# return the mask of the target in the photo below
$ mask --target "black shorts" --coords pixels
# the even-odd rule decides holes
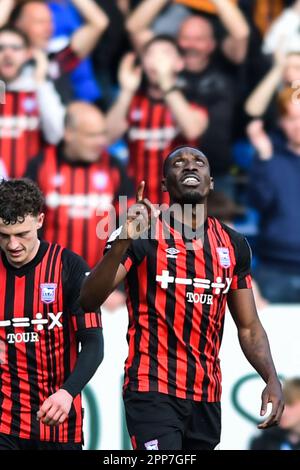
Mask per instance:
[[[35,440],[24,439],[19,437],[0,433],[0,450],[50,450],[82,450],[82,444],[78,443],[63,443],[51,442]]]
[[[221,408],[220,403],[197,402],[178,398],[157,392],[135,392],[126,390],[124,397],[124,402],[126,414],[127,427],[131,438],[133,448],[140,450],[212,450],[220,443],[221,425]]]

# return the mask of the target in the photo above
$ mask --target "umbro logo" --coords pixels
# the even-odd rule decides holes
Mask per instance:
[[[177,259],[177,255],[181,252],[179,250],[173,247],[170,247],[165,250],[167,254],[166,258],[173,258]]]

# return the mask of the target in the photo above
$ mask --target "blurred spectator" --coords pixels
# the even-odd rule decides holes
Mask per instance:
[[[279,45],[277,49],[274,52],[274,63],[272,68],[252,92],[245,104],[245,110],[251,118],[263,117],[269,121],[273,118],[273,126],[275,125],[276,115],[276,92],[288,85],[289,86],[293,86],[293,84],[300,80],[300,41],[299,41],[296,48],[285,50],[284,43]]]
[[[216,14],[217,10],[215,4],[213,0],[175,0],[175,3],[177,3],[185,5],[196,10],[200,10],[200,11],[212,14]],[[237,4],[239,0],[229,0],[233,3]]]
[[[253,6],[253,17],[255,23],[259,29],[262,36],[264,36],[266,32],[269,28],[274,20],[279,16],[285,6],[294,0],[247,0],[249,4],[251,2]],[[242,0],[241,3],[245,3],[245,0]]]
[[[254,163],[249,190],[250,201],[259,212],[261,217],[259,243],[259,263],[254,275],[264,296],[271,302],[294,303],[299,303],[300,299],[300,213],[298,207],[300,196],[300,107],[299,102],[293,102],[294,89],[286,88],[279,93],[278,102],[279,106],[280,126],[286,138],[286,145],[279,150],[273,147],[271,140],[264,130],[261,122],[257,121],[249,125],[248,132],[250,140],[258,153],[258,157]]]
[[[285,381],[283,388],[283,392],[285,404],[285,408],[279,426],[275,428],[271,428],[268,430],[264,430],[259,436],[254,438],[251,442],[250,447],[251,450],[300,450],[300,378],[298,377]]]
[[[105,245],[105,236],[102,232],[97,235],[100,225],[104,228],[112,204],[117,202],[118,195],[128,195],[132,188],[125,173],[116,161],[110,157],[106,151],[107,133],[105,120],[102,114],[95,106],[82,102],[73,102],[67,109],[64,139],[58,147],[48,147],[37,156],[30,164],[26,175],[38,183],[46,198],[46,222],[44,226],[44,237],[51,242],[55,242],[70,249],[84,258],[91,268],[97,263]]]
[[[138,51],[143,45],[156,35],[168,35],[175,38],[178,32],[181,23],[190,13],[189,9],[182,5],[178,5],[168,0],[142,0],[130,14],[127,19],[126,24],[126,28],[135,47]]]
[[[284,49],[290,51],[292,47],[299,50],[300,36],[300,0],[296,0],[290,8],[286,8],[283,12],[274,22],[264,38],[263,51],[267,54],[273,54],[278,48],[283,46]]]
[[[234,219],[245,214],[245,208],[235,203],[236,202],[223,192],[215,191],[211,191],[208,197],[208,216],[218,218],[222,222],[228,225],[233,227]]]
[[[125,26],[126,18],[130,11],[129,0],[125,2],[114,0],[96,0],[109,18],[109,25],[100,41],[97,44],[93,53],[93,60],[96,76],[101,88],[102,93],[101,104],[106,111],[111,106],[115,98],[117,86],[117,74],[119,65],[121,58],[130,48],[129,38]]]
[[[268,73],[252,92],[245,104],[245,109],[248,115],[252,118],[263,118],[268,128],[272,128],[276,127],[277,114],[276,99],[276,95],[278,91],[286,86],[291,86],[300,81],[300,41],[297,50],[286,53],[284,53],[280,47],[274,55],[274,64],[272,68]]]
[[[221,44],[221,48],[226,57],[235,63],[241,63],[245,58],[247,50],[249,35],[249,27],[243,15],[237,6],[230,0],[212,0],[210,2],[216,11],[219,19],[226,30],[227,34]],[[170,34],[170,31],[161,29],[158,31],[147,32],[151,24],[160,12],[170,2],[167,0],[144,0],[129,17],[127,23],[127,27],[133,39],[134,43],[140,44],[144,38],[148,39],[155,34],[160,33],[166,33]],[[172,12],[182,7],[179,5],[172,5],[172,9],[166,17],[166,23],[176,27],[173,34],[176,35],[183,20],[185,20],[189,13],[187,9],[184,14],[179,15],[177,20],[171,16]],[[202,42],[204,47],[205,40],[204,36],[208,34],[204,32]],[[197,32],[201,35],[201,30]]]
[[[97,6],[94,0],[71,0],[73,4],[85,20],[85,23],[73,33],[68,43],[55,40],[51,41],[54,26],[50,8],[43,0],[0,0],[0,25],[5,24],[9,19],[13,23],[20,29],[26,33],[29,38],[31,44],[34,48],[47,51],[49,58],[48,76],[53,79],[64,101],[68,101],[71,97],[69,75],[75,68],[79,64],[81,60],[89,55],[95,46],[101,35],[108,25],[108,19],[100,7]]]
[[[46,0],[52,12],[54,26],[53,35],[51,41],[53,44],[55,39],[55,43],[59,42],[61,44],[69,42],[69,38],[72,36],[76,29],[80,28],[84,22],[80,14],[70,0]],[[70,74],[70,78],[75,99],[93,102],[100,99],[101,95],[101,91],[96,79],[91,58],[88,56],[87,58],[83,58],[73,71]],[[102,36],[99,42],[100,44],[102,41]]]
[[[135,179],[136,188],[142,180],[146,181],[145,194],[154,203],[167,202],[166,193],[162,194],[161,187],[163,160],[167,153],[176,146],[188,143],[193,144],[203,133],[207,127],[208,119],[206,110],[187,100],[182,92],[176,85],[177,74],[182,70],[184,64],[176,43],[170,37],[158,36],[150,41],[144,48],[142,56],[142,67],[136,65],[134,55],[130,54],[125,57],[120,67],[119,77],[121,89],[118,99],[111,109],[108,114],[108,127],[110,138],[112,142],[127,132],[130,159],[129,164],[130,175]],[[143,68],[145,75],[145,84],[140,88]]]
[[[21,177],[24,173],[29,160],[40,151],[43,140],[54,145],[61,140],[63,133],[64,108],[52,83],[46,80],[47,66],[47,58],[42,51],[32,51],[25,34],[12,27],[2,27],[0,31],[0,78],[6,86],[4,103],[0,105],[0,142],[1,176],[8,177]],[[35,57],[36,67],[34,71],[24,71],[23,67],[31,57]]]
[[[208,197],[208,216],[215,217],[223,223],[231,228],[235,229],[235,220],[239,217],[244,216],[246,208],[239,205],[227,195],[224,193],[220,192],[213,190],[215,191],[211,191]],[[252,283],[253,292],[257,309],[261,310],[266,307],[268,303],[266,299],[262,296],[259,288],[257,284],[253,278]]]
[[[180,75],[180,83],[189,99],[199,103],[203,103],[207,108],[209,115],[209,125],[201,140],[200,147],[208,155],[215,180],[216,190],[223,191],[232,196],[232,181],[228,174],[231,163],[231,147],[233,135],[233,118],[236,101],[236,93],[232,79],[214,56],[217,44],[211,23],[206,19],[199,16],[191,16],[182,23],[178,38],[178,42],[183,54],[186,69]]]

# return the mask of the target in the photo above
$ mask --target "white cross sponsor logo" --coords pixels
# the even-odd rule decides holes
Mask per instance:
[[[47,330],[52,330],[56,327],[60,328],[64,327],[60,319],[63,314],[63,312],[54,313],[50,312],[48,314],[48,318],[43,318],[42,313],[37,313],[33,319],[31,319],[28,317],[15,317],[10,320],[4,320],[0,321],[0,328],[12,327],[15,329],[22,328],[35,327],[40,333],[44,328],[44,327],[48,326]],[[28,332],[7,333],[7,339],[9,343],[32,342],[39,342],[39,333],[32,331]]]
[[[193,278],[193,279],[175,277],[170,275],[169,270],[163,270],[161,275],[156,275],[156,281],[160,284],[162,289],[167,289],[169,285],[173,283],[186,286],[191,285],[195,288],[210,289],[212,290],[214,295],[227,294],[231,285],[232,279],[226,277],[224,282],[221,277],[217,277],[215,281],[212,281],[208,279]]]
[[[73,218],[89,218],[93,215],[95,210],[109,210],[113,201],[113,195],[109,193],[97,194],[98,193],[80,194],[61,194],[55,191],[51,191],[46,196],[46,205],[51,209],[55,209],[59,207],[67,207],[68,209],[69,216]]]

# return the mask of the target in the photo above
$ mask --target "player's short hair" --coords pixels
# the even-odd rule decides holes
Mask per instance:
[[[283,387],[283,391],[285,402],[288,404],[293,404],[296,402],[300,401],[300,377],[296,377],[285,381]]]
[[[143,47],[142,52],[142,54],[146,53],[149,48],[154,44],[160,42],[166,42],[172,45],[177,51],[179,55],[182,55],[182,51],[177,42],[176,39],[169,35],[165,34],[160,34],[155,36],[148,41],[146,43]]]
[[[0,183],[0,217],[6,225],[19,223],[23,223],[27,215],[38,216],[42,211],[44,204],[44,197],[38,186],[32,180],[25,178],[19,178],[21,179],[2,180]]]
[[[294,95],[296,91],[295,89],[289,86],[287,86],[281,90],[278,94],[277,99],[277,104],[278,108],[279,116],[282,117],[286,116],[288,113],[288,105],[292,103],[293,103]]]
[[[3,33],[12,33],[19,36],[22,40],[25,46],[28,47],[30,46],[30,42],[28,36],[22,31],[16,27],[12,25],[5,25],[0,28],[0,34]]]
[[[198,149],[194,147],[193,147],[185,145],[177,147],[168,154],[165,159],[163,163],[163,176],[166,177],[169,164],[170,160],[176,156],[181,155],[187,153],[196,154],[200,156],[204,157],[208,160],[205,154]]]

